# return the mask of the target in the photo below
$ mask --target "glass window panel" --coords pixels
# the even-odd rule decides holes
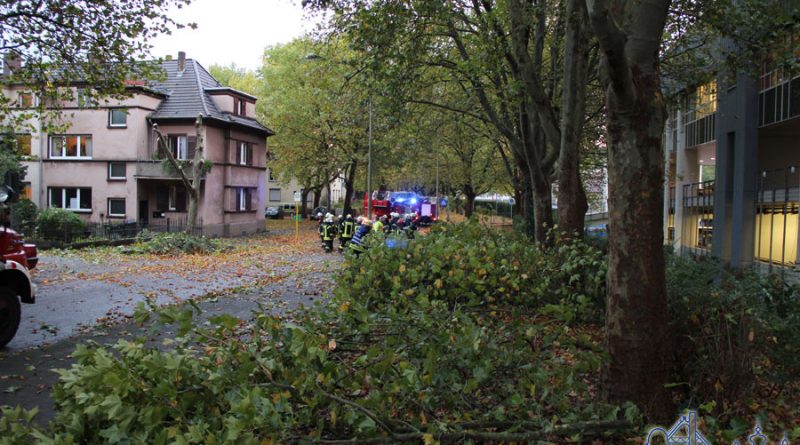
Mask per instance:
[[[109,205],[108,214],[114,216],[124,216],[126,211],[125,206],[126,202],[124,198],[109,198]]]
[[[74,157],[78,156],[78,136],[70,136],[66,138],[66,149],[63,156],[70,157]]]
[[[269,200],[274,202],[278,202],[281,201],[281,189],[279,188],[274,188],[269,190]]]
[[[85,188],[79,190],[79,209],[91,209],[91,189]]]
[[[50,188],[50,207],[55,208],[63,208],[63,195],[62,197],[63,189],[61,188]]]
[[[78,189],[72,188],[64,188],[65,204],[65,208],[74,209],[79,209]]]
[[[113,179],[124,179],[126,176],[126,164],[122,162],[111,162],[109,168],[109,177]]]
[[[110,125],[113,126],[123,127],[127,125],[127,110],[123,109],[110,109]]]

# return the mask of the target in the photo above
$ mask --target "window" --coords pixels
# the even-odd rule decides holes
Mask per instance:
[[[269,177],[269,181],[275,182],[276,180],[275,176],[274,175],[272,170],[270,168],[268,172]]]
[[[246,103],[243,99],[239,98],[234,98],[234,114],[243,116],[246,115]]]
[[[169,191],[168,210],[172,211],[181,212],[186,212],[186,200],[187,196],[186,189],[182,186],[170,186]]]
[[[34,107],[34,103],[33,94],[29,92],[20,92],[18,98],[18,106],[24,108]]]
[[[279,188],[273,188],[269,189],[269,200],[272,202],[277,202],[281,201],[281,189]]]
[[[126,162],[109,162],[108,167],[108,180],[126,180]]]
[[[109,217],[125,217],[126,211],[126,202],[125,198],[108,198],[108,206],[107,213]]]
[[[32,150],[32,140],[30,134],[15,134],[16,144],[16,148],[18,152],[21,156],[29,156],[33,155]]]
[[[195,154],[196,140],[196,136],[176,135],[168,135],[168,145],[174,157],[178,160],[184,160],[193,159]]]
[[[250,211],[252,208],[251,203],[252,193],[252,189],[243,187],[235,188],[236,198],[236,204],[235,211]]]
[[[50,187],[48,190],[49,200],[49,207],[54,208],[59,208],[82,212],[89,212],[92,210],[91,205],[91,188]]]
[[[76,91],[76,99],[78,107],[83,108],[92,107],[96,106],[96,102],[90,89],[86,88],[78,88]]]
[[[127,119],[128,111],[125,109],[109,109],[109,126],[112,127],[122,128],[127,127]]]
[[[49,156],[52,158],[91,158],[92,152],[92,135],[60,135],[50,137],[50,147]]]
[[[237,158],[236,163],[240,165],[252,165],[252,152],[250,144],[246,142],[238,142]]]

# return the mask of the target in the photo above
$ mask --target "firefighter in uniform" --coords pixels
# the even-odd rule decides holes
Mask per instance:
[[[323,247],[326,252],[331,252],[333,249],[333,242],[335,238],[338,231],[336,226],[333,221],[333,216],[329,212],[324,218],[323,223],[319,227],[319,232],[323,243]]]
[[[349,213],[340,223],[339,231],[340,235],[340,245],[339,250],[342,251],[352,239],[354,235],[355,229],[355,223],[352,217]]]
[[[361,218],[361,224],[356,231],[351,241],[348,246],[351,251],[357,256],[366,251],[365,240],[366,235],[369,234],[372,228],[372,223],[369,219]]]
[[[382,216],[374,222],[372,228],[372,232],[378,234],[383,234],[384,228],[384,223],[386,216]]]

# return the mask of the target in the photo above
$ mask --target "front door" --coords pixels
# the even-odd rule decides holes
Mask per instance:
[[[147,225],[148,220],[149,208],[149,204],[148,200],[140,200],[139,205],[139,222],[142,226]]]

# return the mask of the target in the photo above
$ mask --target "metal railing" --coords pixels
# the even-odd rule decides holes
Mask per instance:
[[[115,221],[93,222],[87,223],[81,228],[66,226],[57,229],[45,230],[35,230],[26,234],[25,239],[38,244],[47,245],[54,244],[58,245],[97,241],[111,241],[134,238],[144,230],[160,233],[167,232],[183,232],[187,228],[187,216],[178,216],[148,221]],[[200,218],[193,232],[198,235],[202,234],[202,222]]]
[[[683,185],[683,198],[682,202],[683,212],[682,227],[683,239],[681,245],[682,251],[702,255],[708,254],[712,246],[714,211],[714,191],[715,181],[707,181]]]

